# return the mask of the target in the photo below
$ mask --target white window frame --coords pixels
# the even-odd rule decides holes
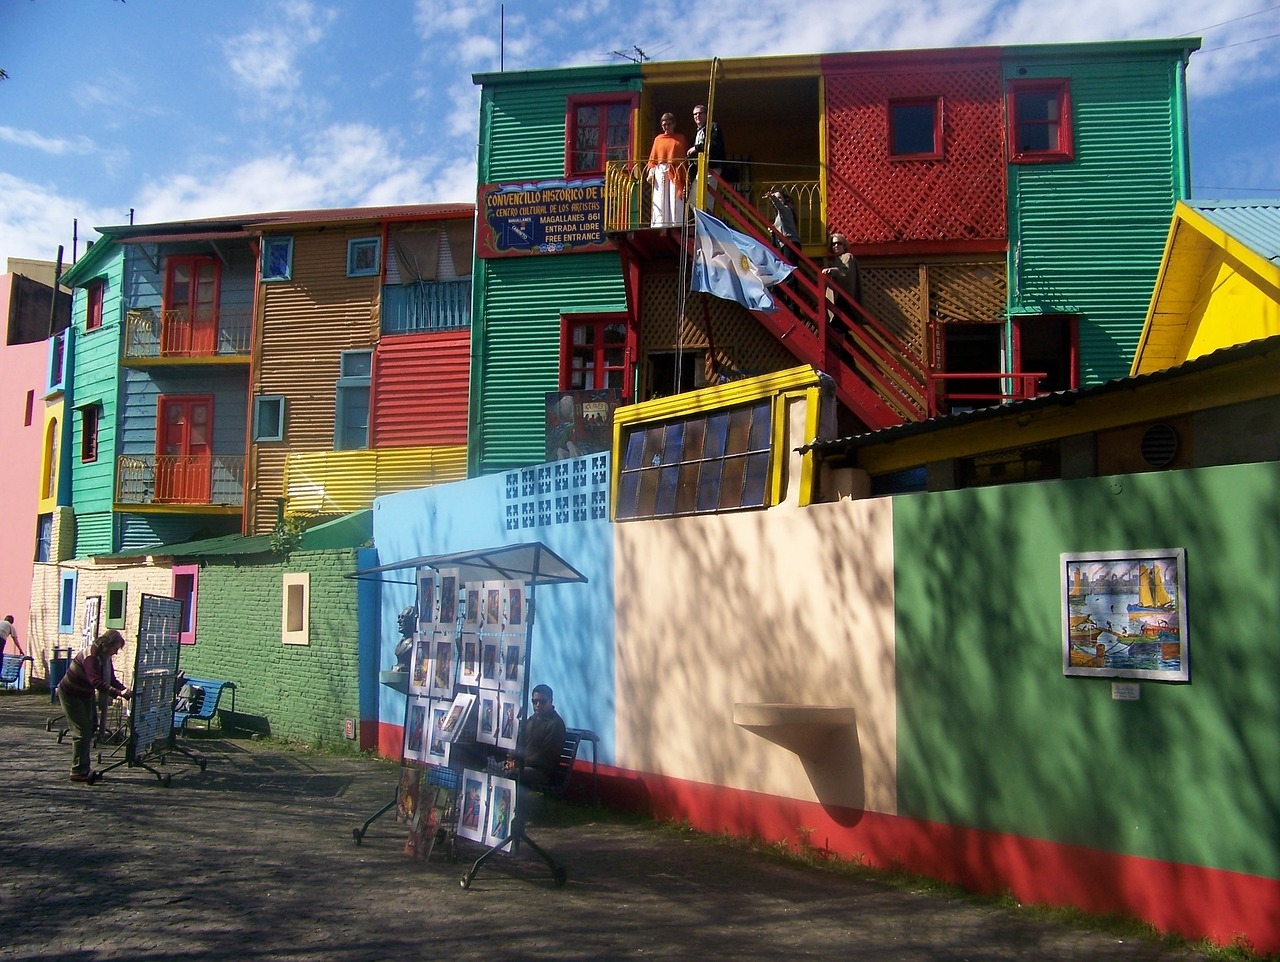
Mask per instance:
[[[281,625],[282,643],[286,645],[309,645],[309,614],[310,572],[286,573],[282,575],[282,620]]]

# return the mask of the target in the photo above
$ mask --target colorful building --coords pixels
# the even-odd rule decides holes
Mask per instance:
[[[840,54],[477,74],[482,86],[476,280],[476,361],[473,366],[469,458],[471,474],[499,471],[543,458],[547,393],[573,389],[612,390],[623,404],[807,362],[832,377],[844,433],[1101,381],[1125,373],[1141,330],[1173,204],[1188,193],[1184,65],[1198,41],[1181,40]],[[705,102],[726,139],[728,156],[712,186],[717,217],[797,263],[796,273],[775,291],[778,311],[753,314],[733,303],[689,294],[689,232],[654,220],[648,151],[658,116],[671,110],[688,136],[692,105]],[[828,293],[832,282],[818,270],[828,230],[844,232],[862,267],[862,300],[856,305]],[[796,211],[799,244],[778,241],[766,192],[785,189]],[[676,164],[690,197],[698,196],[693,171]]]

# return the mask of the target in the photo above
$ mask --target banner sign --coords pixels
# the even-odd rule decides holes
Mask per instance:
[[[613,250],[604,233],[604,182],[602,177],[481,185],[478,195],[477,257],[482,258],[536,254]]]

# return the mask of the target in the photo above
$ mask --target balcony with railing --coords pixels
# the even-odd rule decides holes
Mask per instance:
[[[197,507],[239,512],[244,502],[245,457],[225,455],[122,455],[117,460],[115,501],[118,506],[163,508],[175,510]]]
[[[211,316],[193,316],[188,308],[129,310],[125,316],[123,357],[125,363],[247,363],[250,354],[253,315],[250,307],[221,308]]]
[[[383,334],[402,334],[464,329],[469,328],[471,323],[472,284],[470,277],[441,281],[430,281],[384,286],[382,293],[382,314],[381,329]]]

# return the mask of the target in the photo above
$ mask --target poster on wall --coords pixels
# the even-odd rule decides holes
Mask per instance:
[[[100,633],[101,596],[86,597],[84,604],[84,615],[82,631],[82,639],[85,646],[89,645],[97,638]]]
[[[458,835],[480,843],[484,840],[486,825],[487,787],[487,773],[468,769],[463,771],[460,813],[457,831]]]
[[[604,231],[604,177],[557,179],[484,184],[478,188],[477,207],[476,253],[479,258],[522,255],[539,255],[608,250],[613,249]]]
[[[1065,675],[1175,682],[1189,682],[1186,561],[1184,548],[1172,548],[1098,552],[1064,553],[1060,556],[1063,629],[1063,669]]]
[[[514,780],[491,775],[488,809],[484,844],[492,847],[511,837],[516,795],[516,784]],[[510,852],[513,845],[509,840],[499,851]]]

